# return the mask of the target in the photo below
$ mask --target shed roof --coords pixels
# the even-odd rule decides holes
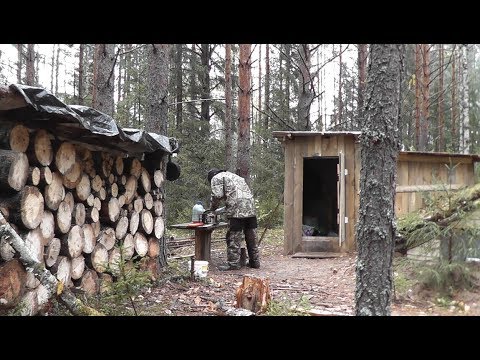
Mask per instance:
[[[178,150],[176,139],[138,129],[122,128],[118,127],[114,119],[108,115],[90,107],[79,105],[67,105],[44,88],[13,84],[8,87],[0,87],[0,120],[16,122],[20,122],[32,128],[43,128],[50,131],[61,139],[89,145],[94,148],[137,156],[148,153],[152,156],[163,153],[172,153]]]
[[[458,153],[438,152],[405,151],[400,151],[401,158],[405,159],[409,158],[422,156],[422,157],[434,159],[445,159],[449,157],[454,157],[458,159],[465,159],[465,161],[478,162],[480,161],[480,156],[477,154],[462,154]],[[359,131],[320,131],[322,132],[314,131],[273,131],[272,133],[273,137],[281,139],[285,138],[292,139],[296,137],[324,136],[328,136],[351,135],[357,137],[363,132]]]

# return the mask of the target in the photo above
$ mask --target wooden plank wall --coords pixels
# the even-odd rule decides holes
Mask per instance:
[[[452,157],[453,164],[459,163],[450,173],[446,165],[450,165],[449,157],[437,157],[416,155],[404,156],[399,157],[397,172],[397,187],[408,186],[414,188],[408,191],[402,190],[397,192],[396,197],[396,212],[397,216],[420,209],[425,205],[425,196],[432,196],[438,192],[434,190],[428,191],[419,191],[419,189],[414,189],[416,185],[436,185],[441,184],[446,185],[451,184],[457,187],[472,185],[474,184],[474,166],[471,159],[459,158]]]

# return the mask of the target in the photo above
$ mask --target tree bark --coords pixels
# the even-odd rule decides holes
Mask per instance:
[[[366,82],[366,73],[367,51],[367,44],[358,44],[358,113],[360,118],[363,118],[364,103],[364,99]]]
[[[17,66],[17,82],[18,84],[22,84],[22,71],[23,53],[23,44],[17,44],[17,51],[18,55]]]
[[[270,101],[270,57],[269,59],[270,53],[270,49],[269,44],[266,44],[265,70],[265,91],[264,112],[267,114],[269,113]],[[264,126],[267,131],[269,127],[269,116],[264,114]]]
[[[26,84],[32,86],[36,85],[35,84],[35,57],[34,44],[27,44],[26,65]]]
[[[367,84],[367,104],[361,139],[360,209],[356,232],[356,241],[358,249],[355,298],[356,304],[356,315],[390,315],[391,293],[393,284],[392,263],[395,233],[395,200],[396,166],[401,141],[398,130],[400,111],[400,94],[403,66],[404,46],[399,44],[371,44],[370,60]]]
[[[299,89],[297,110],[298,114],[297,122],[300,129],[308,131],[311,131],[310,114],[310,110],[311,104],[314,98],[313,91],[313,81],[310,73],[311,65],[311,54],[308,44],[298,44],[298,52],[300,60],[298,65],[299,69]]]
[[[225,122],[225,165],[227,170],[231,172],[235,172],[235,165],[233,157],[232,144],[233,146],[232,133],[232,87],[231,64],[232,59],[231,56],[231,44],[226,44],[225,47],[226,52],[225,65],[225,99],[226,103]]]
[[[84,79],[84,72],[83,68],[84,56],[84,44],[79,44],[79,55],[78,76],[78,103],[79,105],[83,105],[84,101],[84,87],[83,83]]]
[[[239,116],[238,139],[237,164],[237,174],[243,177],[249,185],[250,181],[250,120],[251,116],[250,112],[251,92],[251,44],[240,44],[239,75],[239,98],[238,102]]]
[[[183,44],[176,44],[175,61],[176,95],[176,128],[180,130],[182,125],[183,119],[183,108],[182,104],[183,98],[183,71],[182,66],[183,48]]]
[[[437,144],[436,151],[441,151],[439,152],[445,151],[445,146],[444,123],[444,51],[443,44],[439,44],[439,91],[438,108],[437,112],[438,116],[438,140]]]
[[[169,61],[170,44],[149,44],[147,48],[148,74],[146,81],[147,85],[146,100],[145,129],[163,135],[167,134],[168,97],[168,87]]]
[[[114,52],[115,48],[115,44],[95,44],[94,72],[92,106],[93,108],[106,114],[112,116],[114,115],[114,86],[115,82],[114,73],[114,64],[115,56]]]
[[[468,154],[470,153],[470,132],[469,109],[469,96],[468,73],[468,62],[469,48],[467,44],[462,44],[461,48],[462,62],[461,66],[462,90],[461,115],[462,118],[460,122],[461,128],[460,136],[461,144],[459,150],[461,153]]]

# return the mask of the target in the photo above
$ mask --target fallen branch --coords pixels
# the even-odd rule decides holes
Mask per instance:
[[[48,295],[47,300],[56,295],[59,300],[66,305],[67,309],[74,315],[104,315],[96,310],[85,305],[78,299],[77,299],[69,289],[65,288],[63,283],[58,281],[45,266],[36,260],[35,257],[26,246],[24,241],[16,232],[6,220],[0,211],[0,237],[10,242],[11,246],[20,254],[20,260],[27,270],[27,271],[31,270],[42,285],[46,288]]]

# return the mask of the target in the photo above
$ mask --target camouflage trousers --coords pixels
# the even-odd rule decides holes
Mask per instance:
[[[257,243],[257,229],[252,228],[238,231],[228,230],[226,235],[227,249],[227,260],[228,264],[232,267],[240,268],[242,264],[240,262],[242,239],[243,241],[243,232],[245,235],[245,240],[247,248],[250,266],[259,268],[259,253]]]

